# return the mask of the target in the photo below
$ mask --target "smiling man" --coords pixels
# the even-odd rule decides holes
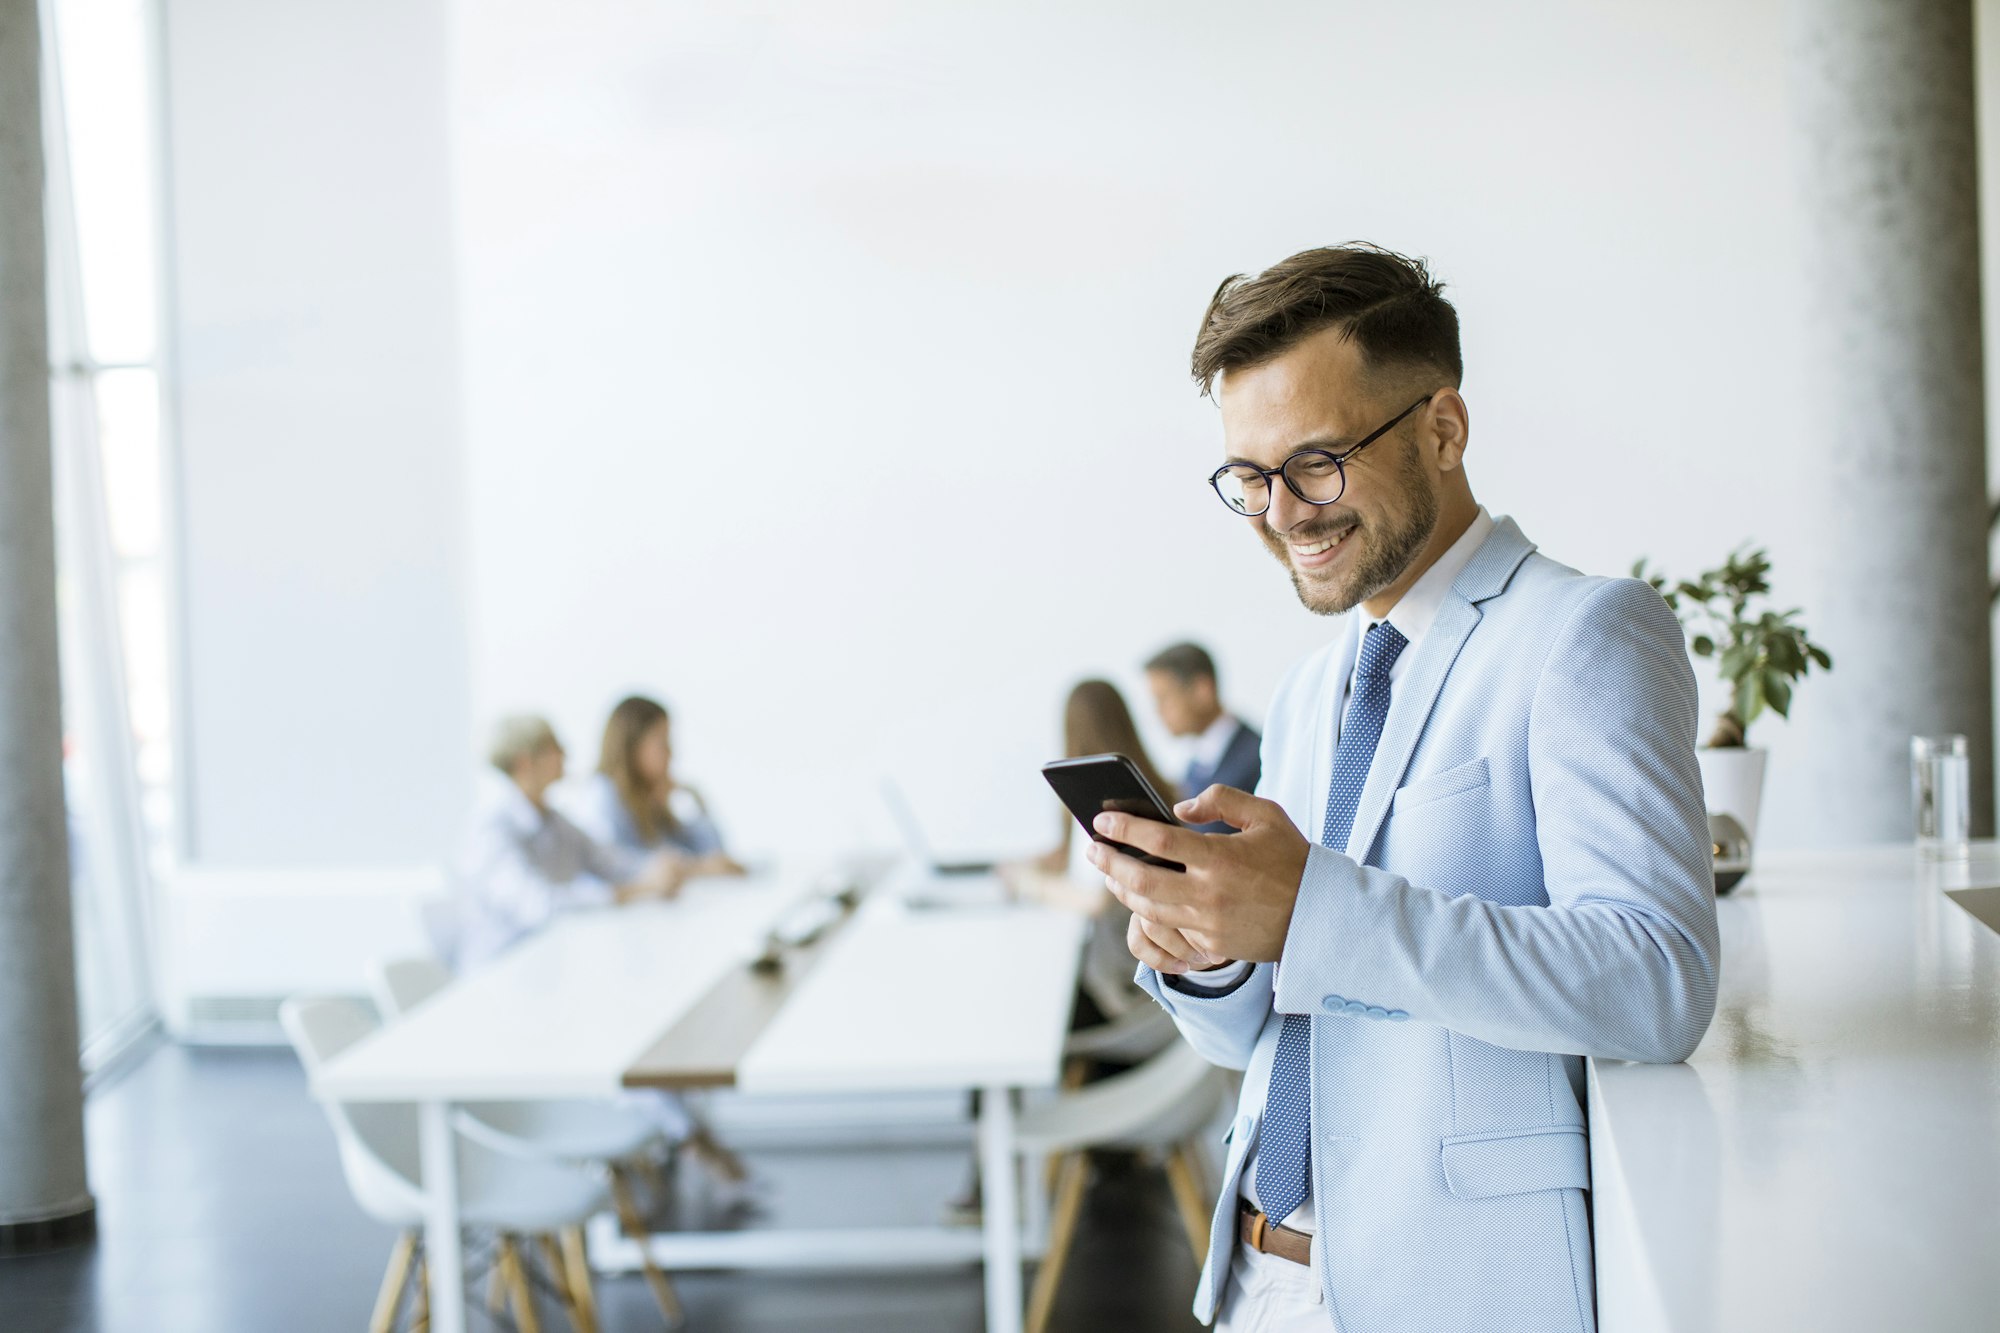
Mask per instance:
[[[1195,380],[1218,400],[1228,458],[1210,485],[1284,566],[1309,611],[1346,619],[1279,687],[1265,727],[1258,796],[1215,785],[1176,808],[1187,822],[1225,821],[1234,837],[1101,814],[1100,833],[1188,867],[1169,872],[1093,843],[1089,855],[1133,914],[1129,938],[1140,979],[1207,1058],[1246,1071],[1196,1314],[1235,1331],[1589,1330],[1594,1325],[1582,1056],[1677,1062],[1693,1051],[1714,1012],[1717,942],[1706,821],[1695,756],[1695,686],[1676,619],[1644,582],[1588,577],[1540,555],[1510,519],[1492,519],[1473,497],[1465,466],[1469,435],[1456,314],[1422,263],[1367,245],[1308,251],[1217,290],[1192,354]]]

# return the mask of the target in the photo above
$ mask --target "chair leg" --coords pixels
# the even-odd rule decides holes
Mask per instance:
[[[400,1233],[394,1246],[369,1326],[370,1333],[393,1333],[395,1319],[408,1277],[416,1245],[417,1232],[411,1230]]]
[[[429,1289],[427,1257],[422,1253],[422,1245],[420,1240],[416,1268],[417,1290],[416,1312],[408,1333],[429,1333]]]
[[[668,1328],[678,1328],[685,1320],[685,1313],[670,1282],[654,1261],[650,1252],[647,1230],[637,1211],[630,1188],[621,1171],[615,1170],[610,1175],[611,1193],[625,1231],[640,1247],[642,1273],[652,1290]]]
[[[553,1233],[543,1233],[537,1238],[548,1268],[550,1279],[574,1333],[586,1333],[573,1291],[565,1260]]]
[[[1174,1146],[1167,1154],[1165,1163],[1168,1177],[1198,1270],[1205,1264],[1210,1237],[1210,1206],[1200,1182],[1200,1169],[1192,1148],[1186,1142]]]
[[[1079,1150],[1062,1157],[1048,1244],[1032,1285],[1025,1333],[1044,1333],[1072,1241],[1089,1173],[1087,1155]]]
[[[522,1254],[513,1235],[504,1233],[500,1240],[500,1251],[497,1270],[503,1277],[513,1305],[515,1322],[521,1333],[540,1333],[534,1307],[532,1287],[528,1280]]]
[[[705,1166],[727,1183],[739,1183],[747,1178],[748,1170],[740,1157],[716,1138],[706,1125],[697,1122],[685,1144],[702,1161]]]
[[[564,1265],[567,1271],[567,1284],[575,1309],[573,1317],[578,1333],[595,1333],[598,1325],[591,1271],[588,1264],[583,1229],[577,1226],[564,1229],[559,1239]]]

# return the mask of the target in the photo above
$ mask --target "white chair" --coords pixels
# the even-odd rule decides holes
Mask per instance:
[[[1106,1022],[1072,1032],[1065,1041],[1064,1054],[1067,1059],[1091,1059],[1123,1064],[1136,1064],[1158,1054],[1180,1039],[1171,1017],[1156,1003],[1144,1002],[1132,1006]]]
[[[1057,1160],[1055,1194],[1047,1244],[1030,1299],[1026,1333],[1044,1333],[1072,1240],[1088,1179],[1088,1148],[1111,1148],[1164,1154],[1167,1173],[1197,1266],[1206,1258],[1211,1198],[1198,1137],[1213,1123],[1232,1094],[1233,1081],[1227,1072],[1211,1065],[1184,1042],[1177,1041],[1138,1067],[1022,1110],[1016,1134],[1018,1152],[1031,1161],[1044,1158]]]
[[[528,1159],[551,1159],[601,1166],[607,1170],[612,1198],[626,1232],[641,1241],[647,1229],[632,1187],[633,1173],[654,1173],[654,1153],[667,1147],[657,1122],[638,1109],[611,1101],[567,1099],[542,1101],[483,1101],[460,1105],[456,1125],[462,1134],[495,1150]],[[452,983],[453,973],[437,958],[417,956],[380,961],[371,970],[370,981],[374,998],[385,1017],[401,1017]],[[669,1327],[678,1326],[685,1318],[677,1293],[641,1244],[641,1268]]]
[[[603,1179],[571,1166],[539,1162],[505,1154],[461,1137],[457,1145],[461,1216],[466,1226],[494,1230],[499,1240],[495,1290],[512,1304],[518,1326],[528,1333],[537,1329],[523,1239],[538,1239],[548,1257],[556,1291],[578,1333],[595,1330],[595,1304],[583,1251],[582,1224],[606,1205]],[[374,1218],[401,1230],[371,1321],[371,1333],[390,1333],[412,1273],[413,1259],[420,1312],[427,1309],[421,1242],[424,1211],[417,1108],[407,1103],[322,1103],[335,1135],[344,1175],[359,1205]],[[376,1017],[351,999],[303,998],[288,999],[280,1008],[280,1022],[309,1074],[380,1026]]]

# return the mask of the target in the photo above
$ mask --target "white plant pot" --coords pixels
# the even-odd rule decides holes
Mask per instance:
[[[1756,747],[1736,748],[1701,748],[1697,753],[1705,790],[1706,808],[1711,813],[1731,815],[1743,828],[1755,848],[1767,751]]]

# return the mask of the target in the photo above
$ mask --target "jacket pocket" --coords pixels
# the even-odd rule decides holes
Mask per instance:
[[[1473,789],[1487,786],[1489,782],[1488,760],[1483,757],[1420,780],[1396,791],[1392,799],[1391,813],[1440,800]]]
[[[1486,1198],[1548,1190],[1589,1188],[1589,1161],[1586,1134],[1580,1126],[1553,1126],[1549,1128],[1449,1137],[1442,1140],[1442,1165],[1447,1186],[1454,1196],[1464,1199]]]

